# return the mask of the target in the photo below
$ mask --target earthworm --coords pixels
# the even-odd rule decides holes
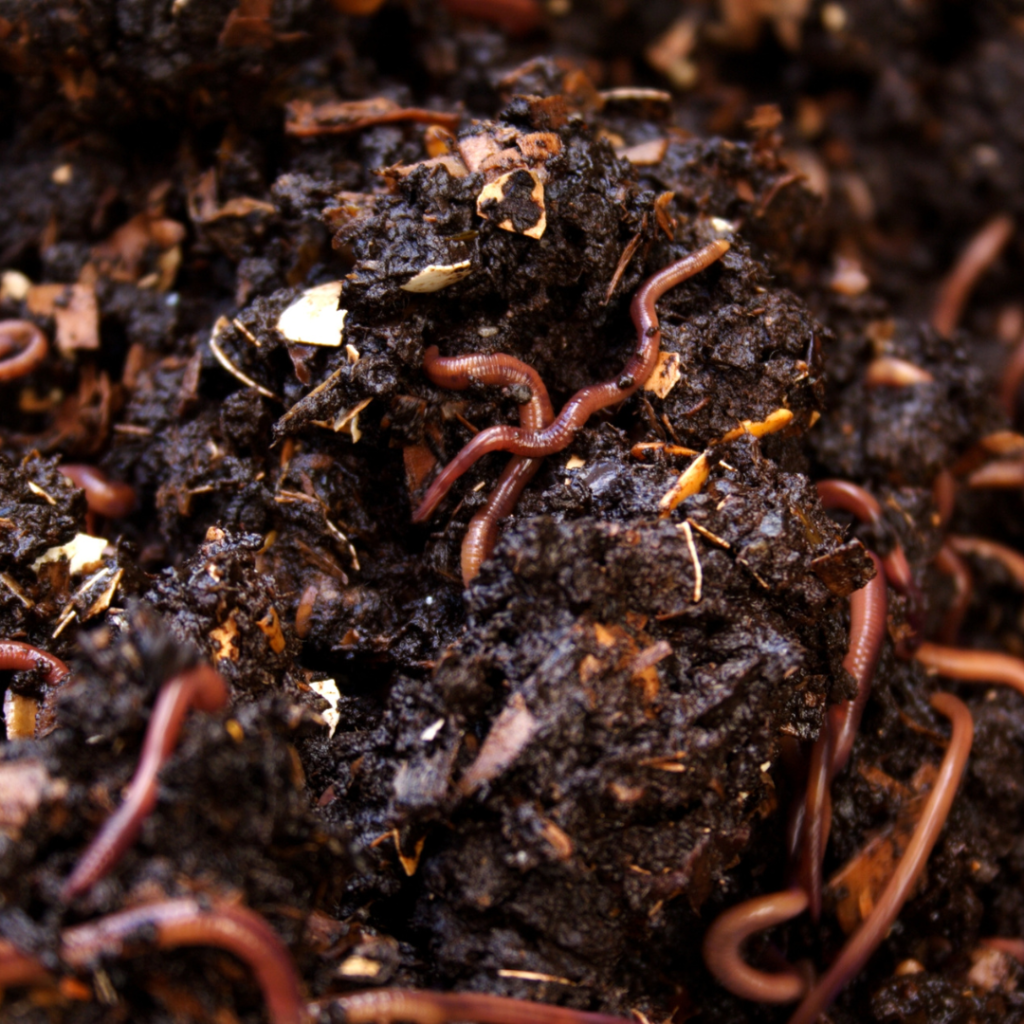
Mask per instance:
[[[815,922],[819,919],[821,910],[822,868],[831,820],[831,800],[830,787],[832,779],[831,766],[835,736],[828,716],[823,724],[818,738],[812,747],[804,805],[802,851],[798,875],[806,906]]]
[[[549,425],[554,415],[548,392],[539,375],[532,367],[506,354],[473,354],[451,357],[440,357],[437,346],[431,346],[424,354],[424,371],[434,384],[456,390],[463,390],[476,381],[482,384],[529,387],[531,399],[519,406],[520,426],[526,430],[539,431]],[[467,587],[492,551],[497,540],[499,522],[513,511],[522,491],[541,466],[543,459],[513,456],[493,488],[483,509],[476,513],[469,524],[461,549],[461,564],[464,583]]]
[[[871,388],[882,386],[900,388],[917,384],[934,382],[934,377],[930,372],[909,361],[895,357],[882,356],[875,359],[868,365],[864,380],[864,387]]]
[[[1016,412],[1019,392],[1024,375],[1024,339],[1020,339],[1017,344],[1003,371],[999,391],[999,400],[1009,419],[1013,422]]]
[[[486,354],[474,353],[459,356],[441,357],[437,346],[430,346],[424,353],[423,368],[428,378],[436,385],[451,390],[466,390],[475,383],[511,387],[518,385],[528,388],[531,396],[528,402],[521,405],[521,416],[532,423],[553,419],[554,411],[546,387],[536,370],[516,358],[503,353]],[[534,431],[538,427],[528,427]]]
[[[461,566],[464,583],[467,587],[478,574],[482,564],[489,556],[497,542],[499,522],[511,514],[523,490],[539,469],[544,460],[519,456],[513,456],[490,493],[484,507],[472,517],[464,537],[461,549]]]
[[[953,474],[948,470],[942,470],[936,475],[932,485],[932,498],[939,516],[939,521],[937,525],[941,528],[947,526],[952,517],[955,507],[957,485]]]
[[[63,661],[48,653],[26,643],[8,640],[0,642],[0,670],[31,670],[44,666],[46,670],[46,683],[51,686],[55,685],[68,675],[70,669]]]
[[[637,333],[637,349],[618,378],[581,389],[566,402],[558,416],[545,429],[532,431],[506,426],[491,427],[478,433],[435,478],[412,517],[414,522],[421,522],[429,518],[456,480],[482,456],[492,451],[505,450],[521,456],[540,457],[552,454],[567,447],[592,414],[602,408],[619,403],[631,395],[645,383],[654,368],[660,348],[660,331],[655,303],[666,291],[708,267],[730,249],[730,242],[718,240],[677,261],[653,275],[639,289],[631,304],[631,314]]]
[[[29,321],[13,319],[0,321],[0,358],[0,383],[10,381],[26,375],[34,370],[45,360],[48,352],[48,341],[42,330]],[[15,351],[14,355],[7,354]]]
[[[948,337],[957,326],[972,290],[982,275],[997,258],[1010,239],[1014,231],[1014,222],[1007,214],[1000,214],[988,221],[970,240],[951,271],[941,284],[931,315],[931,324],[941,336]]]
[[[164,762],[174,748],[186,713],[193,706],[205,712],[214,712],[224,707],[228,699],[227,687],[221,675],[209,666],[199,665],[173,677],[164,684],[159,693],[147,729],[138,766],[123,803],[102,827],[63,884],[61,890],[61,899],[70,900],[86,890],[109,872],[136,837],[144,820],[156,804],[158,774]]]
[[[751,899],[724,912],[714,921],[706,933],[703,945],[703,956],[709,971],[724,988],[742,998],[762,1002],[779,1003],[790,1002],[802,997],[808,988],[805,980],[793,967],[788,971],[770,973],[751,968],[741,956],[741,944],[753,934],[794,918],[807,909],[808,897],[802,889],[794,888]]]
[[[913,656],[927,668],[935,670],[938,674],[963,682],[974,682],[1007,685],[1024,695],[1024,660],[1013,656],[997,652],[943,646],[925,642],[920,645]]]
[[[273,1024],[305,1024],[309,1019],[302,997],[298,977],[288,949],[266,921],[259,915],[244,907],[218,902],[205,906],[193,898],[180,898],[144,905],[66,929],[61,934],[60,957],[67,965],[75,969],[89,968],[102,956],[121,955],[133,940],[160,950],[190,945],[211,946],[227,950],[246,962],[254,972],[261,987]],[[35,957],[21,952],[11,943],[0,940],[0,988],[33,983],[47,979],[51,972]]]
[[[947,538],[934,559],[934,564],[939,571],[952,577],[955,589],[955,597],[944,616],[938,632],[945,643],[954,643],[968,608],[973,590],[973,575],[968,565]]]
[[[87,968],[103,955],[120,955],[133,939],[158,950],[194,945],[216,947],[229,951],[247,963],[257,977],[273,1024],[305,1024],[309,1019],[303,1000],[297,973],[288,949],[263,917],[245,907],[218,902],[206,907],[194,898],[179,898],[145,905],[66,929],[62,933],[61,958],[72,968]]]
[[[842,509],[877,528],[882,528],[884,523],[881,507],[875,498],[864,489],[848,481],[832,479],[820,481],[816,484],[820,501],[825,509]],[[923,596],[914,578],[901,543],[896,541],[891,551],[881,559],[887,582],[906,598],[908,603],[907,618],[915,633],[920,635],[923,624]]]
[[[934,785],[904,854],[871,912],[847,943],[828,971],[809,992],[790,1019],[789,1024],[813,1024],[827,1008],[844,985],[859,972],[886,935],[916,883],[940,834],[955,796],[971,747],[973,735],[973,721],[969,710],[959,699],[948,693],[938,693],[931,699],[932,707],[952,721],[952,734]]]
[[[84,491],[89,510],[104,517],[114,519],[129,515],[136,507],[136,492],[130,485],[111,480],[98,468],[83,464],[64,464],[59,467],[61,473]]]
[[[885,578],[879,557],[868,550],[877,574],[862,588],[850,595],[850,640],[842,667],[853,676],[857,686],[855,697],[830,708],[822,732],[812,751],[803,822],[803,853],[800,876],[808,895],[811,913],[816,921],[820,914],[822,885],[822,865],[830,827],[830,807],[829,796],[832,780],[847,765],[867,701],[886,632],[887,599]]]
[[[968,486],[975,489],[996,488],[1014,489],[1024,486],[1024,462],[1017,460],[998,460],[989,463],[971,472],[967,479]]]
[[[625,1018],[536,1002],[474,992],[443,993],[411,989],[382,988],[320,999],[309,1005],[312,1011],[334,1005],[344,1011],[346,1024],[391,1024],[396,1021],[405,1021],[414,1024],[447,1024],[454,1021],[474,1021],[480,1024],[631,1024]]]
[[[946,543],[952,550],[961,555],[972,555],[998,561],[1013,578],[1017,585],[1024,588],[1024,555],[1007,546],[986,538],[951,534],[946,539]]]

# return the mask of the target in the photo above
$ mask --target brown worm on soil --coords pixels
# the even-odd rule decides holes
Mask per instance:
[[[67,901],[84,892],[110,871],[135,839],[144,820],[156,804],[158,774],[164,762],[176,745],[184,718],[191,706],[208,713],[224,708],[228,699],[228,690],[222,676],[209,666],[199,665],[173,677],[164,684],[158,696],[148,725],[138,766],[123,803],[105,823],[61,887],[61,898]]]
[[[881,507],[875,498],[860,486],[845,480],[832,479],[820,481],[815,486],[824,509],[841,509],[876,527],[882,527],[884,522]],[[918,637],[921,632],[924,603],[923,596],[914,578],[902,545],[897,541],[890,552],[880,559],[888,583],[908,600],[907,620]]]
[[[998,257],[1014,233],[1014,220],[1006,214],[1000,214],[991,219],[970,239],[953,268],[941,284],[931,315],[931,324],[941,336],[948,337],[958,325],[971,292],[982,275]]]
[[[957,554],[965,556],[971,555],[999,562],[1010,575],[1017,586],[1024,588],[1024,555],[1004,544],[981,537],[950,534],[945,541]]]
[[[484,455],[497,450],[506,450],[516,455],[537,458],[549,455],[566,448],[594,412],[627,399],[646,382],[655,366],[660,348],[660,331],[655,303],[666,291],[702,271],[723,256],[730,248],[730,242],[718,240],[690,254],[656,273],[641,286],[631,303],[631,314],[637,333],[637,349],[618,378],[582,388],[566,402],[558,416],[543,430],[529,431],[508,426],[496,426],[479,432],[435,478],[412,517],[414,522],[422,522],[431,516],[456,480]]]
[[[741,948],[744,941],[754,934],[797,917],[808,907],[808,897],[802,889],[795,888],[754,898],[725,911],[714,921],[706,934],[703,945],[703,956],[709,971],[724,988],[742,998],[761,1002],[776,1003],[792,1002],[802,997],[808,988],[805,978],[794,968],[777,972],[765,972],[751,967],[742,957]]]
[[[436,346],[431,346],[424,354],[423,369],[434,384],[454,390],[465,390],[475,381],[481,384],[528,387],[531,399],[519,407],[520,426],[525,430],[541,431],[551,423],[554,413],[546,387],[536,371],[521,361],[505,354],[473,354],[451,357],[441,357]],[[513,456],[492,490],[483,509],[473,515],[461,547],[461,565],[464,584],[468,586],[496,544],[499,522],[511,514],[523,490],[541,466],[543,459]]]
[[[955,642],[970,603],[973,590],[973,575],[969,566],[951,542],[952,538],[948,537],[934,558],[934,565],[942,573],[952,578],[955,590],[954,598],[944,615],[938,631],[944,643],[951,644]]]
[[[830,789],[832,781],[848,762],[867,701],[886,632],[887,612],[886,582],[880,559],[869,550],[877,574],[862,588],[850,595],[850,642],[842,665],[853,677],[857,685],[856,696],[829,709],[821,735],[813,747],[807,787],[806,808],[804,818],[800,878],[807,892],[812,916],[816,921],[820,915],[822,887],[822,866],[830,828]]]
[[[26,375],[35,369],[45,360],[49,348],[47,339],[43,331],[30,321],[12,319],[0,321],[0,383],[11,381]]]
[[[932,790],[902,858],[874,907],[826,973],[811,989],[790,1019],[789,1024],[813,1024],[832,1002],[837,994],[863,967],[886,935],[913,889],[944,826],[970,752],[973,736],[973,721],[969,709],[952,694],[938,693],[931,700],[932,707],[952,722],[952,735]]]
[[[187,946],[209,946],[226,950],[248,964],[258,979],[272,1024],[308,1024],[309,1017],[301,992],[298,975],[287,947],[263,917],[246,907],[217,901],[204,903],[192,898],[178,898],[143,905],[63,930],[61,934],[60,959],[75,970],[89,969],[100,957],[124,955],[149,948],[161,950]],[[45,980],[51,974],[38,958],[20,952],[12,943],[0,941],[0,986],[29,985]]]
[[[934,377],[930,372],[909,361],[895,357],[882,356],[875,359],[869,364],[865,375],[864,386],[868,388],[883,387],[901,388],[918,384],[934,382]]]
[[[331,1006],[340,1008],[344,1013],[347,1024],[390,1024],[401,1021],[417,1024],[447,1024],[458,1021],[473,1021],[479,1024],[631,1024],[625,1018],[536,1002],[473,992],[440,993],[425,990],[382,988],[321,999],[310,1005],[313,1011]]]
[[[56,657],[29,644],[18,641],[0,641],[0,670],[31,670],[42,667],[46,669],[46,683],[53,686],[67,676],[70,670],[64,662]]]
[[[920,646],[913,656],[926,667],[935,671],[940,675],[962,682],[974,682],[992,685],[1006,685],[1024,695],[1024,660],[1013,656],[997,652],[942,646],[925,641]]]
[[[1017,343],[1004,369],[999,387],[999,401],[1011,422],[1015,419],[1021,383],[1024,379],[1024,337]]]
[[[111,480],[98,468],[84,464],[62,464],[59,468],[60,473],[84,491],[88,508],[92,512],[110,519],[121,518],[130,514],[136,507],[136,492],[130,485]]]
[[[1024,487],[1024,461],[1016,460],[998,460],[987,464],[971,472],[967,479],[968,486],[973,489],[1013,489]]]

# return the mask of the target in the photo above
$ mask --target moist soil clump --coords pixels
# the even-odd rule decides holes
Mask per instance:
[[[880,899],[934,788],[950,732],[931,695],[957,691],[974,717],[975,745],[938,844],[895,923],[828,1012],[834,1022],[1024,1021],[1015,946],[1024,933],[1021,695],[959,686],[926,671],[922,643],[1023,656],[1020,384],[1024,365],[1017,98],[1024,39],[1013,5],[758,4],[458,2],[193,3],[0,4],[0,175],[10,200],[0,215],[0,316],[42,329],[48,348],[23,376],[0,371],[0,683],[6,739],[0,746],[0,986],[17,954],[36,958],[49,975],[14,980],[2,993],[0,1019],[36,1022],[267,1020],[268,1010],[252,966],[219,951],[167,948],[157,923],[79,963],[68,939],[127,910],[192,899],[206,912],[247,907],[280,937],[312,1019],[346,1020],[346,993],[393,986],[490,994],[648,1020],[786,1021],[791,1008],[741,999],[701,955],[706,931],[727,908],[804,882],[801,813],[817,740],[859,689],[848,654],[859,592],[884,569],[890,586],[872,688],[847,766],[831,784],[821,911],[750,939],[743,956],[759,968],[804,961],[824,973]],[[582,389],[608,380],[624,392],[545,454],[468,573],[465,547],[520,458],[498,450],[466,464],[430,516],[416,514],[437,474],[486,429],[525,426],[546,391],[555,416]],[[73,894],[66,879],[135,793],[166,695],[213,668],[227,698],[196,698],[164,750],[151,806],[99,876]],[[631,319],[630,300],[654,274],[691,253],[714,246],[715,260],[656,299],[659,357],[644,381],[622,370],[652,336]],[[509,357],[537,377],[471,374],[451,388],[425,369],[434,346],[442,357]],[[838,478],[868,495],[826,510],[816,484]],[[975,271],[957,262],[973,236],[993,239]]]

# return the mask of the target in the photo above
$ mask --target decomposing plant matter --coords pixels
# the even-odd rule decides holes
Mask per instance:
[[[0,652],[6,740],[0,751],[0,1016],[36,1023],[208,1021],[610,1024],[642,1020],[906,1022],[1024,1020],[1017,962],[1024,925],[1020,856],[1024,667],[1019,388],[1024,358],[1017,125],[1024,37],[1006,4],[937,5],[474,2],[85,0],[0,11],[6,205],[0,213],[0,377]]]

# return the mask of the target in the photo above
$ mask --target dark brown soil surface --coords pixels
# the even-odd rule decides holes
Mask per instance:
[[[1024,8],[1007,0],[721,2],[549,0],[532,28],[507,21],[514,4],[480,2],[483,21],[457,14],[458,2],[388,0],[371,16],[348,15],[354,0],[0,0],[0,318],[32,319],[52,342],[44,364],[0,387],[0,639],[29,642],[71,664],[71,681],[55,688],[40,670],[0,674],[11,730],[15,698],[41,702],[38,736],[0,742],[0,770],[43,766],[48,781],[24,819],[0,796],[0,937],[40,956],[66,983],[4,992],[0,1020],[36,1024],[266,1020],[259,990],[239,961],[201,949],[107,958],[76,976],[58,962],[60,929],[150,900],[190,894],[237,900],[265,916],[289,947],[310,998],[377,985],[476,990],[661,1021],[784,1022],[791,1010],[738,1000],[716,985],[700,956],[704,930],[724,908],[786,885],[786,819],[797,789],[783,755],[812,745],[830,702],[849,698],[847,597],[873,574],[864,551],[905,547],[935,636],[955,590],[933,562],[948,531],[1024,548],[1021,488],[969,489],[983,437],[1024,427],[999,395],[1024,328],[1024,234],[1017,232],[974,287],[959,325],[947,339],[928,320],[944,279],[971,237],[995,216],[1024,213]],[[826,878],[904,820],[941,758],[948,723],[928,705],[937,688],[957,691],[975,716],[975,750],[925,875],[885,942],[829,1013],[834,1024],[955,1024],[1024,1021],[1023,968],[1006,956],[983,972],[983,937],[1024,937],[1024,704],[1019,693],[941,681],[896,650],[909,629],[906,602],[890,591],[889,633],[849,768],[836,780]],[[546,458],[473,584],[462,586],[459,548],[508,457],[489,454],[462,476],[427,525],[411,523],[431,477],[481,428],[518,422],[522,388],[440,389],[423,372],[424,351],[507,353],[537,369],[557,409],[579,388],[616,377],[637,344],[628,303],[649,275],[719,236],[733,243],[724,258],[660,299],[663,381],[592,417],[565,450]],[[59,886],[129,784],[160,684],[201,660],[216,665],[232,691],[223,714],[191,713],[139,838],[108,876],[69,904]],[[971,558],[975,586],[957,642],[1024,656],[1021,587],[997,561]],[[828,967],[858,893],[833,886],[818,925],[803,917],[770,936],[789,958]],[[136,490],[136,510],[113,520],[91,512],[60,464],[89,463]],[[334,345],[289,340],[278,320],[311,289],[336,284],[323,317],[347,311]],[[820,507],[815,481],[848,478],[879,498],[885,522],[872,528]],[[881,355],[910,361],[932,378],[906,387],[865,386],[865,371]],[[663,498],[697,453],[706,453],[707,482],[671,510]],[[959,480],[952,522],[943,526],[931,488],[945,470]],[[106,539],[84,567],[51,555],[83,533]],[[426,267],[455,268],[436,291],[416,286]],[[785,428],[756,436],[782,410]]]

